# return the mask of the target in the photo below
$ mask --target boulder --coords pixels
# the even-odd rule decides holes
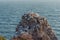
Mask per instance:
[[[14,40],[57,40],[57,38],[53,30],[45,17],[39,16],[39,14],[38,13],[34,13],[30,12],[32,13],[24,14],[21,19],[21,20],[17,26],[16,28],[16,32],[13,38],[11,39]]]

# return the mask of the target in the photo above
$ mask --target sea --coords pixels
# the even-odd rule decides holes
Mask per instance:
[[[59,40],[60,40],[60,3],[58,2],[0,2],[0,35],[4,36],[7,40],[9,40],[14,36],[17,25],[17,23],[18,25],[20,21],[23,14],[24,15],[26,13],[30,12],[34,12],[39,14],[41,16],[45,17],[48,21],[48,22],[51,26],[51,27],[54,31],[58,39]]]

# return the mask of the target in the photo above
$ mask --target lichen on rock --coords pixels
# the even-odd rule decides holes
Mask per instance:
[[[29,14],[24,14],[21,19],[21,20],[17,26],[16,29],[16,34],[15,32],[16,35],[11,39],[14,40],[57,40],[57,38],[51,27],[48,22],[46,18],[44,17],[39,16],[39,14],[37,13],[27,13]]]

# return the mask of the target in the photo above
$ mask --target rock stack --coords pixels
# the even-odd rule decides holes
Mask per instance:
[[[16,28],[16,32],[13,38],[11,39],[14,40],[57,40],[57,38],[54,33],[54,32],[48,23],[47,19],[43,17],[39,16],[39,14],[35,13],[27,13],[29,14],[24,14],[22,17],[21,21],[19,23]]]

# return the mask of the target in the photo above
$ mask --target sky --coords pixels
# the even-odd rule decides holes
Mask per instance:
[[[0,0],[1,1],[21,1],[24,2],[22,1],[27,2],[59,2],[60,0]]]

